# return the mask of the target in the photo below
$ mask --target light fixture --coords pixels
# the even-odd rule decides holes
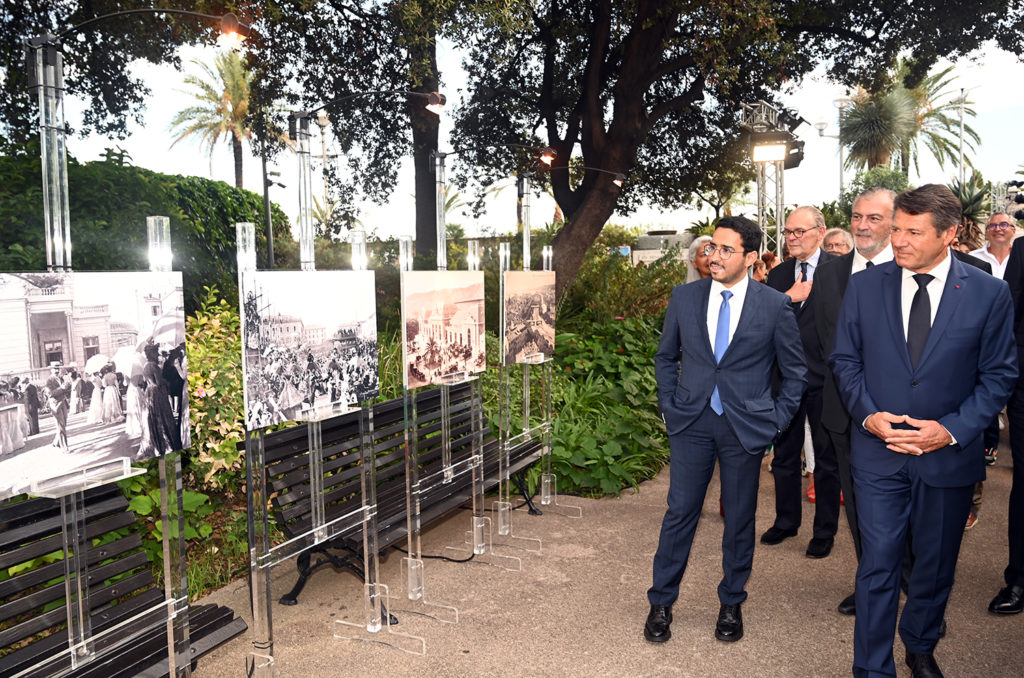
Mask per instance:
[[[250,28],[248,24],[239,20],[233,13],[228,13],[221,17],[221,33],[217,39],[217,43],[222,47],[232,49],[238,49],[244,41],[250,34]]]
[[[750,134],[750,151],[751,159],[756,163],[785,161],[789,152],[789,144],[794,139],[793,135],[787,132],[759,132]]]
[[[425,108],[430,111],[438,115],[439,115],[443,112],[446,101],[445,95],[437,92],[432,92],[427,95],[428,103]]]
[[[626,179],[625,175],[621,173],[616,173],[613,182],[616,186],[622,187]]]
[[[538,160],[547,166],[551,166],[557,154],[553,148],[549,147],[545,147],[540,150]]]

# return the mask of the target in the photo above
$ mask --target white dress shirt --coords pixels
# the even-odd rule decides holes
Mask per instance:
[[[934,324],[934,321],[946,281],[948,279],[951,266],[951,254],[947,250],[941,262],[932,269],[926,272],[934,277],[925,288],[929,298],[930,308],[930,324]],[[901,297],[904,337],[906,338],[909,324],[910,308],[914,297],[919,287],[913,277],[915,272],[902,268],[902,280]]]
[[[708,334],[713,351],[715,345],[719,315],[723,298],[721,292],[727,289],[732,292],[732,296],[729,300],[730,317],[729,332],[729,342],[731,343],[738,325],[750,278],[744,275],[740,280],[730,288],[726,288],[722,283],[713,280],[710,287],[707,318]],[[733,256],[739,256],[738,252]]]
[[[893,260],[894,256],[891,245],[891,243],[887,243],[885,247],[881,250],[870,260],[875,266]],[[851,271],[851,275],[857,273],[866,269],[866,265],[869,260],[858,251],[855,248],[854,253],[853,263]]]
[[[807,263],[808,274],[806,281],[813,281],[814,275],[820,256],[821,250],[820,248],[816,248],[811,256],[803,261],[797,260],[794,269],[794,282],[798,282],[801,274],[801,263]]]
[[[1008,263],[1009,256],[1008,253],[1001,263],[997,257],[990,252],[988,243],[985,246],[970,252],[969,254],[990,263],[992,270],[992,275],[1002,280],[1005,274],[1005,270]]]

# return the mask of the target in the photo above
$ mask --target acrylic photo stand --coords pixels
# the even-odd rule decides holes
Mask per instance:
[[[188,600],[180,451],[158,457],[160,483],[164,568],[164,599],[100,632],[94,632],[93,611],[90,602],[90,574],[86,555],[93,546],[87,532],[86,490],[145,473],[144,469],[135,469],[123,458],[32,484],[32,495],[60,500],[65,588],[65,605],[68,641],[64,650],[14,674],[14,678],[59,677],[100,661],[152,631],[166,629],[169,676],[182,677],[191,676]],[[68,240],[65,184],[63,208],[58,200],[48,205],[47,216],[57,227],[47,232],[49,270],[70,270],[70,244]],[[151,271],[170,271],[169,220],[165,217],[148,217],[147,224],[149,234]],[[54,62],[47,63],[40,50],[45,48],[36,48],[35,63],[39,83],[50,83],[39,87],[44,122],[59,109],[62,117],[61,92],[54,93]],[[60,143],[52,139],[45,142],[54,151],[63,149],[63,124],[60,124]],[[55,134],[55,128],[41,128],[44,137]],[[60,165],[58,156],[51,156]],[[61,177],[62,168],[55,175]]]

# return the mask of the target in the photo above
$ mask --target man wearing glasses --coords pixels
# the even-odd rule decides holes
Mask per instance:
[[[986,230],[986,245],[969,253],[972,255],[990,263],[992,268],[992,274],[999,278],[1003,278],[1005,273],[1007,263],[1015,236],[1015,226],[1013,220],[1007,213],[996,213],[989,218]]]
[[[761,537],[762,544],[775,545],[797,534],[802,516],[801,450],[804,444],[804,419],[809,419],[814,450],[814,480],[816,496],[813,534],[805,553],[810,558],[825,558],[831,553],[837,528],[840,502],[840,487],[836,458],[828,434],[821,425],[822,395],[826,367],[817,334],[812,305],[807,303],[817,267],[835,257],[820,248],[826,230],[824,217],[816,207],[797,207],[787,218],[783,232],[792,257],[771,271],[767,280],[768,285],[790,297],[800,331],[801,345],[807,364],[807,388],[794,418],[794,423],[779,438],[775,446],[772,465],[776,494],[775,500],[776,512],[774,523]]]
[[[755,537],[754,521],[761,461],[765,450],[789,424],[799,405],[806,382],[806,372],[797,323],[788,297],[764,285],[751,284],[746,272],[758,256],[761,243],[760,227],[745,217],[723,217],[706,247],[712,277],[675,287],[666,314],[662,337],[654,360],[659,403],[670,442],[670,483],[666,511],[653,564],[653,584],[648,592],[650,607],[643,634],[649,642],[664,642],[670,638],[671,608],[676,599],[716,460],[719,464],[725,524],[722,546],[724,576],[717,590],[721,604],[714,637],[730,643],[743,637],[741,605],[746,599],[745,585],[751,572]],[[781,375],[777,396],[772,398],[772,365],[779,363]]]

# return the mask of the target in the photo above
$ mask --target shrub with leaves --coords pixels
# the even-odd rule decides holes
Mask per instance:
[[[198,311],[188,318],[186,329],[192,447],[190,453],[190,468],[202,488],[233,493],[241,490],[244,478],[244,455],[236,446],[244,437],[240,320],[238,310],[223,299],[218,298],[218,289],[206,287]]]

